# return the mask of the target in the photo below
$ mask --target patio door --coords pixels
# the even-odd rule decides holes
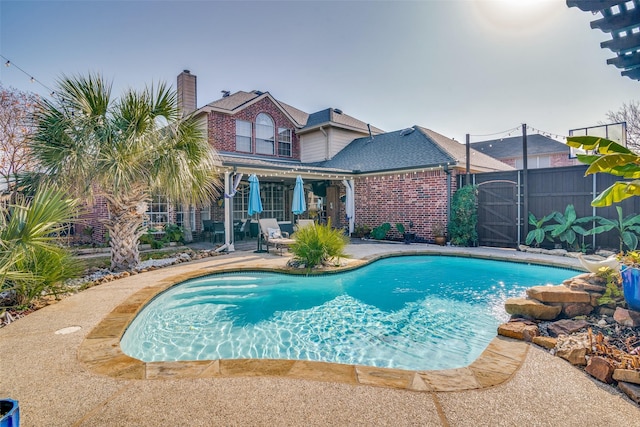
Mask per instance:
[[[326,194],[326,212],[327,220],[330,220],[333,228],[342,228],[342,223],[340,213],[340,209],[339,190],[338,186],[331,185],[327,187]]]

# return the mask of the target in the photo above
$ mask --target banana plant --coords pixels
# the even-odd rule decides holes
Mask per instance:
[[[573,247],[576,241],[577,235],[587,235],[590,231],[579,225],[593,221],[594,217],[590,216],[581,218],[578,218],[573,205],[569,204],[565,209],[564,214],[557,212],[553,212],[553,218],[557,223],[550,225],[551,237],[558,238],[561,242],[565,242],[568,247]]]
[[[552,241],[548,233],[549,233],[553,226],[549,225],[544,225],[553,218],[555,213],[552,213],[541,218],[542,219],[537,219],[533,213],[529,212],[528,220],[529,224],[535,227],[535,229],[530,230],[526,237],[525,241],[526,245],[530,245],[535,240],[537,248],[545,239]]]
[[[615,230],[618,232],[620,243],[619,251],[623,252],[623,246],[627,246],[631,250],[635,250],[638,246],[638,235],[640,235],[640,214],[633,214],[623,218],[622,208],[620,206],[616,206],[618,217],[617,221],[601,217],[595,217],[599,224],[587,233],[590,235]]]
[[[634,196],[640,196],[640,156],[627,148],[611,140],[594,136],[569,136],[566,143],[572,147],[592,151],[594,154],[578,154],[578,158],[581,162],[590,165],[585,174],[606,173],[626,179],[618,181],[605,190],[591,202],[592,206],[601,207],[608,206]]]

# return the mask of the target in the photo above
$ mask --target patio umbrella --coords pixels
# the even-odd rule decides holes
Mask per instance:
[[[300,175],[297,175],[296,182],[293,195],[292,208],[292,212],[296,215],[300,215],[306,211],[306,204],[303,185],[303,181]]]
[[[250,216],[256,214],[256,216],[263,211],[260,195],[259,181],[256,175],[252,174],[248,180],[250,184],[250,188],[248,206],[248,215]],[[261,233],[259,231],[258,240],[258,244],[256,252],[264,252],[262,249]]]

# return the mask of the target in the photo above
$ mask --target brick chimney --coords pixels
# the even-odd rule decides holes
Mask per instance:
[[[189,70],[184,70],[177,76],[177,86],[178,106],[183,116],[187,115],[193,112],[197,109],[197,91],[196,76],[191,74]]]

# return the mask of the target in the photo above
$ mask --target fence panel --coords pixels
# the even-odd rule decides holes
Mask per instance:
[[[487,246],[517,247],[518,243],[524,243],[527,231],[532,227],[528,225],[528,214],[522,210],[524,193],[522,186],[522,171],[511,171],[476,174],[472,175],[472,182],[478,186],[478,230],[479,244]],[[586,165],[565,167],[528,170],[527,178],[528,186],[528,210],[539,218],[556,211],[564,213],[567,205],[573,204],[578,218],[596,215],[614,220],[618,218],[616,207],[594,208],[590,204],[594,197],[615,182],[617,178],[611,175],[599,174],[585,177]],[[583,238],[579,236],[579,243],[595,248],[619,249],[619,232],[613,231]],[[624,216],[640,213],[640,197],[634,197],[616,205],[622,207]],[[584,228],[592,228],[595,223],[587,223]],[[461,179],[460,186],[465,181]]]

